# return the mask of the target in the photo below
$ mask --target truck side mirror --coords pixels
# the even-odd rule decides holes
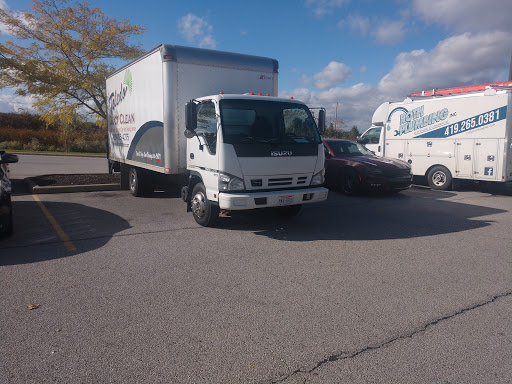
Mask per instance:
[[[323,108],[321,108],[318,113],[318,130],[321,136],[325,131],[326,113],[325,109]]]
[[[192,133],[192,137],[194,136],[193,132],[196,130],[197,126],[197,105],[192,101],[186,103],[185,123],[187,131],[191,131]]]

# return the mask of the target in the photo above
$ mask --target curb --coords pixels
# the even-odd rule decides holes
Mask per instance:
[[[90,154],[68,153],[47,153],[27,152],[23,152],[9,151],[9,153],[12,153],[18,155],[28,155],[55,156],[62,156],[77,157],[98,158],[103,158],[107,159],[107,158],[106,154]]]
[[[75,192],[84,192],[107,191],[116,191],[121,189],[119,184],[99,184],[79,185],[57,186],[38,186],[30,177],[24,179],[26,185],[29,193],[36,194],[68,193]]]

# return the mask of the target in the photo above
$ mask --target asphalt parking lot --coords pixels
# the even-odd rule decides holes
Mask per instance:
[[[126,191],[113,191],[35,195],[20,192],[14,194],[15,232],[12,237],[0,240],[1,376],[6,383],[98,383],[364,383],[370,382],[437,383],[512,383],[512,251],[512,196],[475,191],[435,192],[420,186],[396,195],[345,197],[333,191],[326,202],[308,206],[294,219],[284,219],[267,210],[223,217],[218,228],[198,227],[176,192],[159,192],[148,198],[134,198]]]

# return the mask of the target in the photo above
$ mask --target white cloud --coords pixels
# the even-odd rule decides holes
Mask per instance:
[[[20,110],[27,111],[33,111],[35,110],[31,107],[36,100],[32,97],[27,97],[15,96],[11,94],[7,94],[3,93],[5,94],[0,94],[0,112],[8,113],[11,112],[19,112]]]
[[[314,84],[315,88],[320,90],[330,88],[336,85],[344,82],[351,73],[351,69],[346,65],[342,63],[331,61],[321,72],[313,76]]]
[[[365,18],[355,15],[349,15],[346,20],[343,20],[338,23],[338,27],[342,27],[343,25],[347,24],[350,29],[354,32],[359,33],[363,36],[366,36],[371,27],[371,23],[369,18]]]
[[[369,127],[372,115],[375,110],[383,101],[380,100],[373,87],[367,84],[361,83],[347,88],[338,87],[334,87],[324,91],[312,91],[306,88],[300,88],[289,91],[281,91],[279,96],[287,98],[291,97],[304,102],[309,106],[314,107],[325,107],[327,111],[328,121],[333,121],[335,113],[336,107],[338,107],[338,120],[344,120],[343,129],[349,129],[355,124],[361,132]]]
[[[405,31],[406,23],[402,21],[370,20],[370,18],[363,17],[356,15],[349,15],[347,18],[338,22],[337,27],[342,28],[346,26],[354,33],[358,34],[364,37],[370,34],[379,44],[392,45],[398,43],[405,37],[406,33]]]
[[[377,26],[376,30],[372,34],[379,43],[388,45],[392,45],[397,43],[401,41],[405,36],[404,23],[400,21],[396,22],[388,22]]]
[[[14,17],[19,19],[21,21],[27,26],[29,25],[22,12],[11,12],[8,6],[4,0],[0,0],[0,8],[8,13],[11,13]],[[12,35],[11,34],[11,33],[5,24],[1,23],[0,24],[0,34]]]
[[[413,0],[412,7],[414,13],[428,23],[440,24],[457,33],[468,32],[477,32],[489,30],[499,30],[512,31],[512,1],[507,0]]]
[[[314,16],[321,17],[325,15],[332,13],[336,8],[340,8],[343,4],[348,2],[350,0],[306,0],[306,6],[312,8]]]
[[[5,24],[1,23],[0,24],[0,34],[10,34]],[[4,0],[0,0],[0,9],[5,11],[9,11],[9,8]]]
[[[187,41],[187,42],[197,44],[203,48],[208,48],[215,49],[217,44],[212,34],[213,28],[205,19],[199,17],[193,14],[188,14],[179,20],[178,27],[181,34]]]
[[[312,78],[307,76],[308,75],[302,74],[300,79],[297,81],[299,85],[306,87],[309,87],[312,83]]]
[[[312,106],[325,106],[330,119],[334,119],[334,112],[338,101],[338,118],[345,122],[344,129],[349,129],[355,124],[361,133],[370,126],[372,115],[382,102],[402,100],[412,92],[437,88],[445,88],[454,86],[476,84],[507,80],[510,60],[510,41],[512,41],[512,32],[500,31],[477,33],[466,33],[448,38],[440,42],[430,51],[421,49],[402,53],[397,56],[393,68],[380,81],[376,86],[362,83],[346,88],[332,85],[329,89],[313,90],[302,88],[280,92],[280,96],[293,97]]]
[[[390,89],[394,89],[396,94],[404,95],[411,92],[435,88],[443,88],[460,85],[484,83],[494,81],[506,81],[504,69],[508,66],[510,58],[510,41],[512,41],[512,32],[496,31],[476,34],[467,33],[449,38],[442,41],[431,51],[419,50],[399,54],[395,60],[395,64],[391,71],[378,83],[379,90],[389,93]]]

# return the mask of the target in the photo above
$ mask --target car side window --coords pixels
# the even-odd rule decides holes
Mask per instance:
[[[216,154],[217,129],[217,116],[215,110],[215,104],[211,101],[207,101],[199,104],[197,112],[197,125],[196,134],[203,137],[211,154]]]

